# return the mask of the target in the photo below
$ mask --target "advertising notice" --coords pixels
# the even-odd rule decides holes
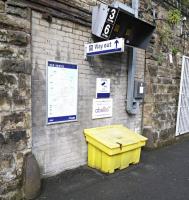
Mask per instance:
[[[92,119],[93,119],[103,118],[112,117],[112,98],[109,98],[105,99],[93,99],[93,106]]]
[[[65,63],[58,61],[47,61],[47,124],[64,122],[75,121],[77,120],[77,111],[78,91],[78,66],[74,64]]]

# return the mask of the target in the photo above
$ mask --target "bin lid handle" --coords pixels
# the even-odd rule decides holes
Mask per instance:
[[[115,142],[120,146],[120,150],[122,150],[122,144],[118,142]]]

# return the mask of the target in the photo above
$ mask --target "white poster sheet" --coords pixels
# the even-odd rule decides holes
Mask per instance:
[[[66,122],[72,121],[76,121],[77,119],[77,114],[78,94],[78,66],[75,64],[71,64],[58,61],[47,61],[47,124]]]
[[[112,98],[107,98],[109,99],[104,98],[106,99],[93,99],[93,106],[92,119],[96,119],[103,118],[112,117],[112,106],[113,108],[112,103],[113,105],[112,101]]]

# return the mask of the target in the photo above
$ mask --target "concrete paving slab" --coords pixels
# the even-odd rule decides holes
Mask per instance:
[[[153,151],[142,151],[141,157],[141,161],[138,165],[134,165],[124,170],[117,171],[113,174],[110,175],[101,173],[96,170],[84,166],[71,171],[67,171],[55,177],[50,178],[43,180],[43,189],[41,195],[37,200],[110,200],[185,200],[189,199],[189,138],[186,138],[185,140],[169,146]]]

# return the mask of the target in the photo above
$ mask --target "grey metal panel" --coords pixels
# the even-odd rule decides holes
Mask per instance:
[[[101,37],[101,33],[107,17],[108,13],[108,6],[104,4],[100,4],[100,5],[94,7],[92,13],[92,34],[97,35],[95,36]]]
[[[128,79],[127,96],[126,109],[129,114],[137,114],[137,113],[139,110],[139,102],[135,100],[133,96],[134,86],[134,80],[136,68],[136,48],[129,48],[129,58],[128,75]]]
[[[116,8],[118,8],[129,13],[133,15],[135,15],[135,10],[132,8],[128,6],[127,5],[117,1],[115,2],[113,2],[112,5],[113,6]]]

